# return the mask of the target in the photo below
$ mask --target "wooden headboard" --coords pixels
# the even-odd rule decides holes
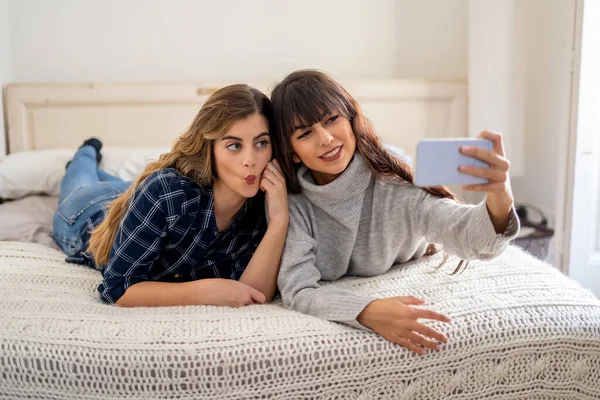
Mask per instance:
[[[5,92],[8,143],[7,152],[12,153],[36,149],[75,148],[86,138],[97,135],[108,146],[167,147],[186,128],[208,96],[225,84],[167,83],[139,84],[16,84],[8,85]],[[389,80],[341,82],[360,103],[366,115],[373,122],[377,132],[382,139],[405,150],[413,159],[417,142],[424,137],[454,137],[467,135],[467,119],[466,84],[462,82],[435,82],[415,80],[393,79]],[[270,84],[251,84],[269,94]]]

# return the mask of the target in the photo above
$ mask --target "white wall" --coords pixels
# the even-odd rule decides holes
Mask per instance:
[[[567,227],[565,243],[563,249],[569,275],[600,297],[600,27],[597,23],[600,19],[600,1],[586,1],[577,3],[576,42],[577,54],[575,62],[574,85],[573,95],[574,105],[571,121],[571,134],[565,147],[569,148],[564,164],[568,172],[567,188],[573,188],[565,198],[565,202],[572,207],[565,217],[565,223]]]
[[[564,193],[557,193],[557,180],[559,176],[559,155],[561,138],[568,134],[568,117],[570,105],[571,65],[573,53],[573,35],[575,15],[575,0],[527,0],[524,4],[525,17],[529,25],[527,31],[525,69],[525,160],[524,169],[526,173],[523,177],[513,179],[513,191],[517,201],[530,203],[540,207],[549,218],[550,225],[555,227],[557,196],[564,196]]]
[[[521,9],[523,2],[519,0],[469,0],[468,70],[468,89],[469,103],[468,124],[469,136],[475,136],[484,130],[491,130],[503,133],[503,143],[505,151],[511,161],[511,175],[516,176],[523,176],[524,172],[523,154],[524,132],[523,110],[524,74],[523,68],[524,50],[523,42],[526,36],[524,20]]]
[[[9,49],[9,31],[8,0],[0,0],[0,90],[4,84],[10,82]],[[5,137],[4,132],[5,128],[3,108],[3,97],[0,92],[0,159],[5,154],[6,148],[6,144],[4,138]]]
[[[279,0],[233,0],[225,1],[203,0],[9,0],[12,82],[64,82],[87,81],[102,82],[141,81],[274,80],[295,69],[310,67],[323,69],[343,78],[413,77],[442,79],[467,79],[467,0],[326,0],[283,1]]]

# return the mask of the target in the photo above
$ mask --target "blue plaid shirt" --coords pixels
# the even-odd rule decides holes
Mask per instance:
[[[162,169],[149,176],[137,189],[133,200],[121,221],[110,254],[109,262],[103,269],[103,281],[98,287],[102,300],[109,303],[115,303],[131,285],[144,281],[184,282],[207,278],[226,278],[239,280],[266,231],[266,222],[264,206],[264,196],[260,195],[246,201],[233,223],[224,232],[219,232],[214,213],[214,199],[212,186],[203,187],[173,169]]]

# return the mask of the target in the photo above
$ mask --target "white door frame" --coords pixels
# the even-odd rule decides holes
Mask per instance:
[[[568,124],[568,135],[562,140],[560,148],[564,149],[559,156],[559,175],[557,179],[557,216],[556,237],[557,249],[556,266],[583,285],[593,290],[600,296],[600,137],[600,26],[596,24],[600,17],[600,0],[577,0],[575,17],[574,52],[571,97],[571,106]],[[589,264],[598,264],[598,268],[591,268]]]

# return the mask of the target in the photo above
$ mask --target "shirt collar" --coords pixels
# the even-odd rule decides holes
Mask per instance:
[[[352,159],[344,171],[334,180],[328,184],[324,185],[317,185],[310,170],[306,166],[302,165],[298,170],[297,175],[304,194],[314,204],[318,206],[323,206],[335,204],[339,202],[348,200],[364,192],[370,183],[372,174],[370,169],[367,163],[359,152],[355,151]]]
[[[237,233],[241,226],[243,226],[242,221],[246,219],[249,210],[254,199],[254,198],[247,199],[242,206],[236,215],[231,225],[223,232],[218,232],[215,213],[214,212],[214,190],[212,185],[200,186],[204,195],[208,196],[208,202],[206,207],[206,211],[209,215],[207,222],[203,228],[205,229],[210,228],[214,229],[216,233],[223,234],[227,232],[233,233]]]

